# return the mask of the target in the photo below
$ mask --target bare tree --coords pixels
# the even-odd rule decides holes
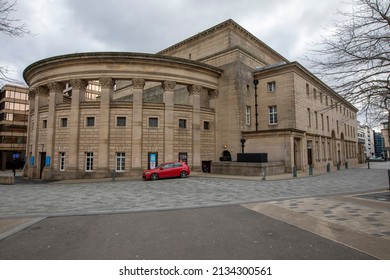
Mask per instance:
[[[311,52],[312,56],[307,58],[314,73],[332,86],[342,96],[364,112],[368,118],[372,119],[377,123],[387,117],[390,111],[390,0],[354,0],[352,4],[352,9],[346,12],[338,11],[342,17],[342,21],[335,22],[332,27],[333,33],[331,37],[323,37],[321,41]]]
[[[5,34],[11,37],[18,37],[29,34],[31,33],[25,24],[20,22],[20,20],[12,17],[12,14],[15,12],[16,0],[11,3],[5,0],[0,0],[0,32]],[[9,69],[5,66],[0,66],[0,84],[6,82],[21,83],[17,81],[7,77],[7,73],[9,73]]]

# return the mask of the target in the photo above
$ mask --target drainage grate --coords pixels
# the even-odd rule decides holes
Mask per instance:
[[[372,193],[361,195],[355,196],[357,197],[367,199],[382,201],[385,201],[390,202],[390,191],[386,191],[388,192],[382,192]]]

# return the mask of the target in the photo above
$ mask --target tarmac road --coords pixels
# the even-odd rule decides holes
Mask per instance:
[[[132,260],[147,259],[176,260],[197,259],[201,260],[226,259],[273,259],[277,260],[306,259],[314,260],[319,259],[341,259],[345,260],[354,259],[374,259],[374,257],[283,222],[273,219],[241,206],[232,206],[210,207],[203,208],[103,215],[52,217],[39,222],[0,241],[0,259],[17,259],[36,260],[69,259],[73,260],[86,259],[127,259]]]

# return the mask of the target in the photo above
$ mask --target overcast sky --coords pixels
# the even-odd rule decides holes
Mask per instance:
[[[348,8],[342,0],[201,0],[68,0],[17,0],[16,11],[13,16],[27,24],[33,36],[13,37],[1,34],[0,65],[8,67],[11,72],[7,75],[23,81],[22,72],[28,65],[38,60],[57,55],[81,52],[102,51],[119,51],[155,53],[189,37],[231,18],[254,35],[291,61],[298,61],[304,64],[302,59],[310,44],[318,41],[320,36],[326,36],[326,29],[334,18],[338,8]]]

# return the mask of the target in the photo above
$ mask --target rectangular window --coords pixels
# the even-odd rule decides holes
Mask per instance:
[[[325,145],[325,141],[322,141],[322,153],[323,155],[322,156],[323,160],[326,160],[326,154]]]
[[[65,171],[65,152],[60,152],[59,155],[60,153],[59,158],[60,162],[59,163],[59,170],[61,171]]]
[[[277,124],[278,120],[277,119],[277,107],[275,104],[274,106],[270,106],[268,107],[269,109],[269,123],[270,125]]]
[[[326,116],[327,124],[327,131],[329,132],[330,131],[329,122],[329,116]]]
[[[60,121],[60,127],[67,127],[68,125],[68,119],[66,118],[61,118]]]
[[[250,106],[246,106],[246,125],[250,125],[251,123],[251,108]]]
[[[120,172],[124,172],[125,170],[125,153],[123,152],[120,152],[116,153],[116,171]]]
[[[208,121],[204,121],[204,128],[203,126],[204,130],[210,130],[210,122]]]
[[[270,82],[268,82],[267,85],[267,91],[270,92],[275,92],[276,88],[276,82],[274,81]]]
[[[310,108],[307,108],[307,114],[308,122],[308,126],[311,127],[311,115]]]
[[[321,118],[322,130],[324,130],[324,118],[323,114],[321,114]]]
[[[154,117],[149,117],[148,121],[149,125],[149,127],[156,128],[158,127],[158,118]]]
[[[86,120],[86,126],[89,127],[94,127],[95,125],[95,117],[87,117]]]
[[[117,117],[117,126],[126,126],[126,117]]]
[[[43,120],[42,124],[42,128],[45,129],[47,128],[47,120]]]
[[[183,129],[187,128],[187,120],[185,119],[179,119],[179,128],[185,128]]]
[[[317,111],[313,112],[315,113],[315,128],[318,129],[318,115]]]
[[[93,152],[88,152],[86,153],[85,154],[86,158],[85,165],[85,171],[93,171]]]

